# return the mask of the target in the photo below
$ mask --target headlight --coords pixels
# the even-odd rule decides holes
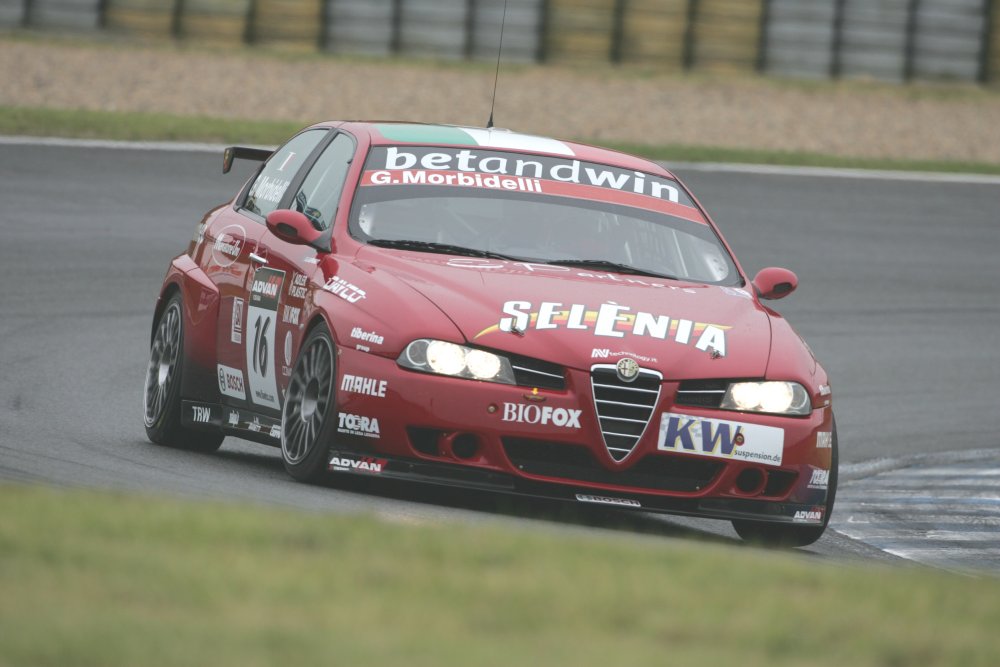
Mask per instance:
[[[515,384],[514,375],[509,360],[504,357],[483,350],[471,348],[444,341],[424,339],[418,339],[409,344],[397,360],[399,366],[419,371],[457,377],[509,384]]]
[[[739,382],[730,384],[720,406],[725,409],[777,414],[808,415],[811,410],[809,395],[803,386],[794,382],[766,381],[764,382]]]

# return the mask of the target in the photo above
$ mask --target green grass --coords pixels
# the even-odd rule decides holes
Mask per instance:
[[[156,113],[116,112],[9,107],[0,107],[0,134],[122,140],[183,141],[252,144],[277,144],[283,142],[307,123],[292,121],[257,121],[173,115]]]
[[[0,135],[48,136],[121,140],[184,141],[274,145],[282,143],[300,128],[322,119],[295,121],[274,121],[240,120],[150,113],[44,109],[15,107],[0,107]],[[726,162],[760,164],[988,174],[1000,174],[1000,164],[942,161],[897,160],[842,157],[815,153],[759,150],[680,145],[654,146],[582,139],[586,143],[592,143],[659,160],[679,162]]]
[[[690,665],[1000,665],[1000,583],[917,569],[832,564],[803,556],[666,539],[462,524],[412,526],[378,520],[89,492],[0,486],[0,665],[195,665],[335,664],[352,665]]]

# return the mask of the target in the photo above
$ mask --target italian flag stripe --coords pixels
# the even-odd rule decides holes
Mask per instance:
[[[568,156],[574,156],[572,149],[565,143],[549,138],[514,133],[505,130],[455,127],[432,125],[404,124],[379,124],[375,126],[386,139],[403,143],[426,144],[442,144],[463,145],[546,153]]]

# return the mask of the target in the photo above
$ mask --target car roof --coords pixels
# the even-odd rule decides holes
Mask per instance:
[[[661,175],[674,178],[673,174],[653,161],[610,149],[546,137],[518,133],[507,129],[392,121],[330,121],[318,124],[314,127],[337,127],[357,136],[366,136],[372,145],[427,145],[463,148],[473,147],[568,158]]]

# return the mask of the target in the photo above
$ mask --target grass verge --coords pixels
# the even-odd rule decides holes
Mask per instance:
[[[55,136],[73,138],[92,138],[116,140],[183,141],[219,143],[278,145],[309,122],[305,121],[263,121],[181,116],[153,113],[68,110],[10,107],[0,107],[0,135]],[[677,145],[655,146],[581,139],[586,143],[592,143],[657,160],[680,162],[716,162],[934,172],[1000,174],[1000,164],[960,162],[853,158],[814,153]]]
[[[1000,583],[916,569],[832,565],[787,554],[687,542],[467,525],[427,526],[398,525],[371,518],[308,514],[261,508],[161,500],[102,493],[7,486],[0,487],[0,607],[0,664],[65,665],[264,665],[268,664],[493,665],[739,664],[744,665],[1000,665]]]

